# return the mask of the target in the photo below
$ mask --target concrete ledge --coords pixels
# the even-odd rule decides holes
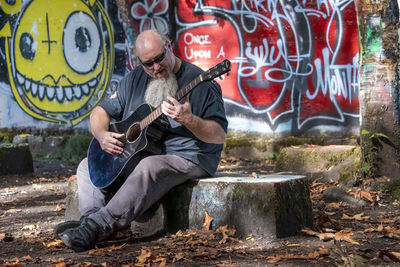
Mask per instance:
[[[325,181],[331,182],[341,180],[345,183],[355,175],[352,174],[360,168],[360,162],[361,152],[359,147],[350,145],[332,145],[330,146],[293,146],[282,149],[278,157],[275,167],[275,171],[279,172],[283,172],[287,171],[293,173],[297,173],[307,175],[310,179],[321,178]]]
[[[131,224],[131,230],[142,236],[148,236],[161,231],[173,232],[190,228],[202,228],[205,210],[214,219],[212,229],[225,225],[235,226],[238,235],[243,237],[248,235],[259,236],[269,239],[288,236],[296,234],[303,226],[312,227],[312,211],[308,181],[305,176],[283,175],[275,175],[262,175],[258,178],[246,177],[224,177],[204,179],[189,181],[173,189],[157,204]],[[77,209],[77,200],[76,190],[69,190],[67,198],[66,219],[79,219],[80,215]],[[70,187],[76,186],[76,179],[71,181]]]
[[[2,144],[0,147],[0,175],[14,174],[18,174],[33,173],[33,162],[31,152],[28,144]]]

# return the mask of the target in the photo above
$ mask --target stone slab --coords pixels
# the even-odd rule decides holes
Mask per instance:
[[[305,176],[297,175],[275,175],[261,175],[257,178],[249,177],[222,177],[194,180],[182,184],[173,189],[158,203],[131,225],[131,230],[143,236],[148,236],[160,231],[174,232],[191,228],[202,228],[205,211],[213,218],[212,226],[213,230],[224,225],[235,226],[238,235],[244,237],[250,235],[263,237],[269,239],[288,236],[296,234],[303,226],[312,227],[312,212],[308,181]],[[68,209],[77,209],[77,204],[72,203],[70,198],[67,203],[66,214],[74,214]],[[73,196],[73,200],[77,203],[77,197],[71,190],[68,196]],[[65,219],[72,219],[70,216]]]
[[[28,144],[2,144],[0,147],[0,175],[15,174],[20,174],[33,173],[33,162],[31,152]]]
[[[310,146],[295,146],[283,148],[279,154],[275,167],[275,171],[280,172],[287,172],[305,175],[311,179],[323,178],[323,181],[327,181],[331,182],[341,180],[345,182],[353,177],[353,173],[360,168],[360,162],[361,152],[359,147],[351,145]]]

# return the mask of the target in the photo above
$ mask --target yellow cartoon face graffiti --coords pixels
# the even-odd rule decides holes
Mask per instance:
[[[33,116],[38,118],[56,122],[66,122],[74,125],[87,116],[92,108],[99,102],[107,87],[112,73],[113,59],[113,35],[111,25],[103,9],[96,1],[92,8],[84,1],[46,0],[35,0],[28,3],[20,13],[12,35],[10,50],[10,83],[15,97],[23,109]],[[98,21],[99,16],[103,19]]]

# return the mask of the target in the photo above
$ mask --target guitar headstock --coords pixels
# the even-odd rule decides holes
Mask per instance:
[[[230,71],[231,69],[232,64],[231,63],[229,60],[225,59],[220,63],[211,68],[200,75],[201,76],[203,81],[208,81],[212,80],[217,77],[221,76],[221,75]]]

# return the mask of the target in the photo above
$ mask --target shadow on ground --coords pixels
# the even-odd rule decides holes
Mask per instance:
[[[76,164],[67,164],[55,161],[36,161],[34,175],[1,176],[0,191],[0,263],[4,266],[163,266],[296,266],[308,265],[319,266],[341,265],[346,266],[361,266],[365,264],[380,266],[395,266],[400,260],[400,220],[399,203],[383,192],[374,190],[372,185],[377,180],[366,180],[357,187],[352,188],[349,192],[354,197],[363,199],[366,204],[357,206],[340,202],[325,202],[323,193],[326,189],[338,185],[334,183],[323,183],[316,180],[312,183],[311,192],[315,229],[307,229],[293,237],[279,239],[273,242],[267,242],[255,236],[238,237],[234,233],[234,226],[208,230],[198,230],[192,229],[175,233],[166,233],[142,240],[133,233],[121,233],[116,240],[99,244],[97,248],[86,252],[76,253],[64,246],[53,234],[53,227],[64,220],[65,202],[68,180],[75,173]],[[273,166],[262,161],[243,161],[231,158],[222,162],[218,170],[219,174],[237,174],[248,176],[273,172]]]

